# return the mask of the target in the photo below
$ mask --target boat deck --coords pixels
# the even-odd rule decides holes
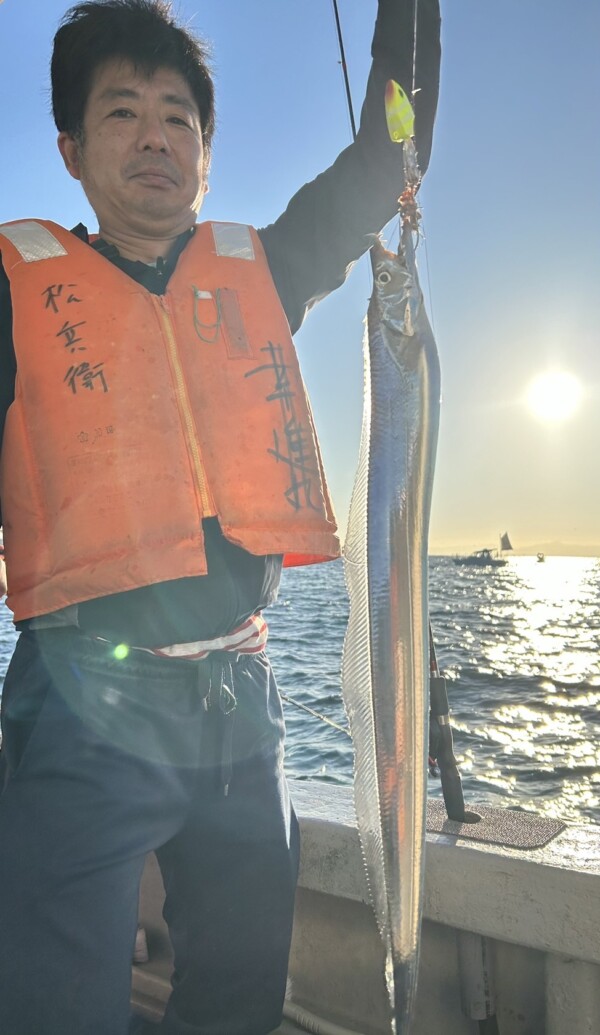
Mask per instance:
[[[472,1013],[477,1010],[477,989],[466,988],[458,947],[480,946],[483,936],[496,990],[498,1024],[501,1035],[597,1035],[600,1028],[600,831],[594,827],[565,826],[510,810],[483,809],[479,834],[446,820],[435,802],[428,814],[423,932],[418,995],[411,1035],[443,1031],[445,1035],[475,1035],[478,1022],[465,1018],[460,997],[470,997]],[[383,952],[368,898],[353,809],[351,789],[313,782],[292,784],[292,793],[302,830],[302,856],[290,967],[291,993],[280,1035],[303,1031],[389,1035],[390,1028],[383,976]],[[171,952],[162,916],[162,885],[154,858],[149,858],[142,889],[141,918],[147,930],[150,962],[134,967],[133,1003],[146,1017],[159,1019],[168,996]],[[312,1016],[325,1019],[317,1027]]]

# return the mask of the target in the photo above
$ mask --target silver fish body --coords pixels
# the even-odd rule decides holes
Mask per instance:
[[[391,1031],[398,1035],[408,1033],[415,998],[422,905],[425,831],[429,704],[427,542],[440,404],[440,375],[438,355],[418,281],[411,231],[405,228],[397,256],[376,241],[371,250],[374,286],[367,317],[364,408],[361,445],[344,552],[350,611],[342,662],[342,687],[355,750],[355,804],[371,899],[386,952],[386,979],[391,1005]]]

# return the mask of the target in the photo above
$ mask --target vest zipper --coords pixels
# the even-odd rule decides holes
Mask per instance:
[[[174,327],[167,299],[163,296],[151,295],[157,311],[167,346],[167,351],[175,382],[177,400],[186,435],[187,444],[196,480],[196,488],[201,503],[202,517],[215,516],[216,510],[210,494],[206,472],[201,453],[184,377],[179,357]]]

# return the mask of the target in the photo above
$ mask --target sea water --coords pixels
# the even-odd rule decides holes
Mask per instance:
[[[447,681],[456,754],[459,762],[466,802],[510,806],[582,823],[600,822],[600,558],[547,557],[543,564],[530,557],[511,558],[505,567],[481,569],[455,566],[451,558],[430,558],[430,613],[439,666]],[[278,602],[268,610],[270,656],[285,703],[287,734],[286,768],[290,778],[351,784],[353,772],[352,744],[347,734],[340,682],[341,655],[349,608],[341,560],[317,566],[284,571]],[[8,610],[0,606],[0,678],[5,672],[16,640]],[[429,777],[429,794],[441,796],[440,779]],[[297,704],[309,707],[336,725],[332,726],[300,709]]]
[[[502,568],[457,567],[449,557],[430,558],[430,613],[438,663],[447,681],[456,754],[460,768],[466,802],[517,807],[577,822],[600,822],[600,558],[550,557],[540,564],[535,557],[514,557]],[[341,726],[346,725],[341,695],[340,662],[348,611],[342,561],[315,567],[285,571],[278,601],[269,611],[269,650],[281,691],[287,697],[309,707]],[[288,773],[292,778],[351,783],[353,767],[352,745],[348,735],[286,703]],[[429,777],[429,795],[442,796],[439,779]]]

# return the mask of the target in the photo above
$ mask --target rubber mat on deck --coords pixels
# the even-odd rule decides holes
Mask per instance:
[[[555,820],[537,816],[526,812],[475,805],[469,809],[469,813],[480,818],[475,822],[458,822],[448,819],[443,801],[439,800],[429,800],[427,804],[427,832],[449,834],[460,838],[524,850],[538,849],[545,846],[565,828],[565,824]]]

